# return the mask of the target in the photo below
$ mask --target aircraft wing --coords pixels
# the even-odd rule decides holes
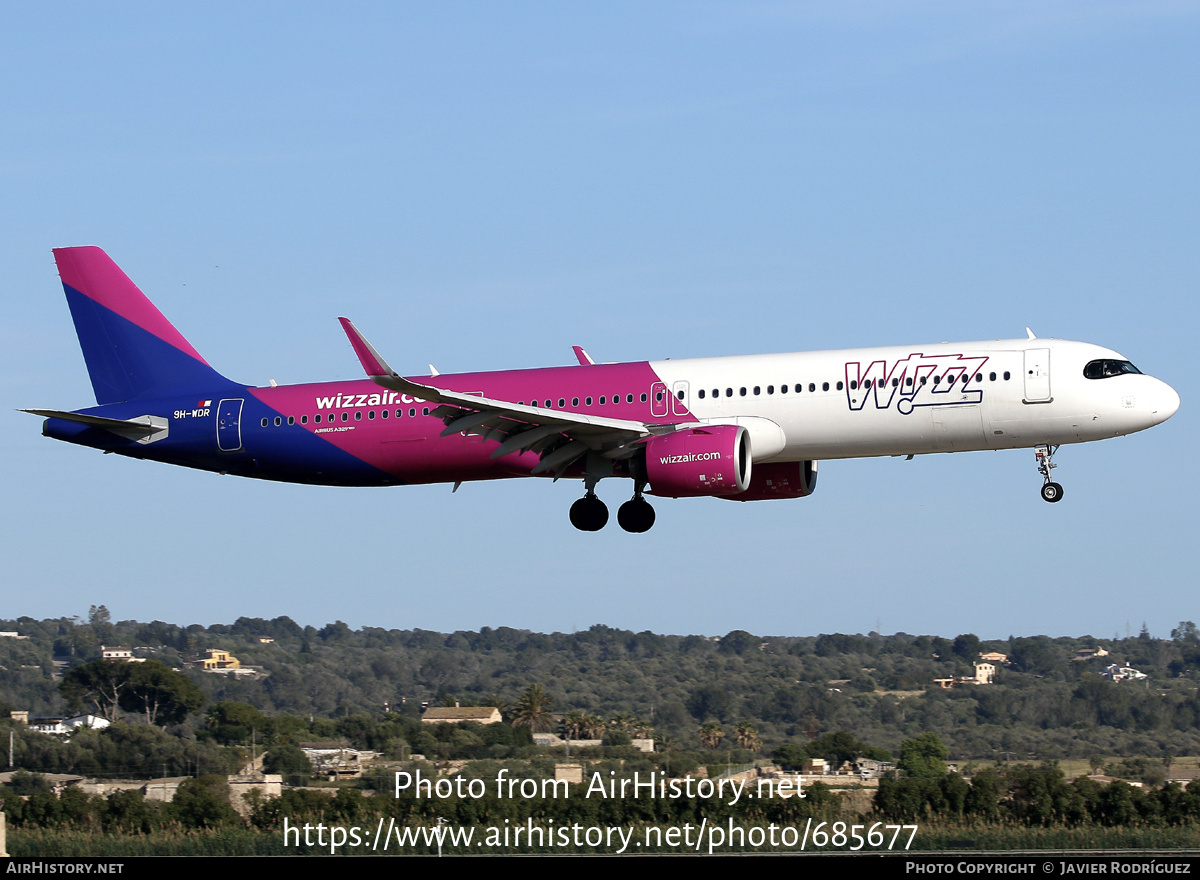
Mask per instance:
[[[367,375],[377,384],[422,400],[442,404],[431,412],[446,424],[442,437],[458,433],[477,434],[500,442],[490,457],[495,458],[515,452],[536,451],[542,459],[532,473],[554,472],[556,479],[570,465],[591,451],[612,459],[626,458],[633,455],[641,441],[655,434],[673,431],[675,426],[653,426],[643,422],[548,409],[442,389],[407,379],[397,374],[349,320],[343,316],[340,321]]]

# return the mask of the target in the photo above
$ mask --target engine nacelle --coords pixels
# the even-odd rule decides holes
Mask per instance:
[[[817,461],[802,461],[800,462],[778,462],[754,465],[752,481],[746,491],[739,494],[722,496],[728,500],[741,501],[767,500],[805,497],[814,493],[817,476]]]
[[[736,425],[716,425],[677,431],[670,434],[653,437],[645,443],[646,473],[649,484],[648,494],[670,497],[726,496],[745,492],[751,485],[751,455],[749,434],[744,427]]]

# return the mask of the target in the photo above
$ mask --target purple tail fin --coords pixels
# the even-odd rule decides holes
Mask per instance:
[[[106,404],[141,398],[172,396],[179,393],[205,394],[235,385],[210,367],[200,355],[105,253],[96,246],[54,249],[55,258],[98,404]]]

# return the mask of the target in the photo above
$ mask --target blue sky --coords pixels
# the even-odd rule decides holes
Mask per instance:
[[[1184,377],[1197,334],[1200,9],[1182,2],[691,4],[210,3],[192,11],[172,4],[8,4],[0,60],[0,256],[4,270],[0,395],[5,450],[0,617],[78,615],[103,602],[116,618],[211,624],[249,616],[449,631],[499,625],[565,632],[597,623],[669,633],[974,632],[986,638],[1034,634],[1166,634],[1181,619],[1197,619],[1195,405]],[[24,406],[80,408],[94,402],[49,249],[89,243],[106,249],[218,371],[253,385],[359,377],[359,367],[334,318],[348,314],[401,373],[570,364],[573,343],[608,361],[1024,336],[1024,331],[1109,345],[1179,390],[1183,407],[1169,423],[1143,434],[1060,451],[1061,505],[1042,503],[1031,450],[825,463],[815,496],[785,503],[657,500],[658,524],[648,535],[576,533],[565,518],[579,484],[538,481],[366,490],[273,485],[131,461],[43,439]],[[614,508],[630,489],[614,480],[600,491]]]

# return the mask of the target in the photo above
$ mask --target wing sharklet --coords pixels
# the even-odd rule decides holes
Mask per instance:
[[[646,436],[651,430],[645,423],[528,406],[469,394],[445,390],[406,379],[395,372],[348,318],[340,317],[340,321],[368,377],[379,385],[430,402],[454,405],[472,410],[490,409],[518,420],[525,420],[536,425],[559,425],[563,431],[582,428],[603,428],[630,433],[635,437]]]

